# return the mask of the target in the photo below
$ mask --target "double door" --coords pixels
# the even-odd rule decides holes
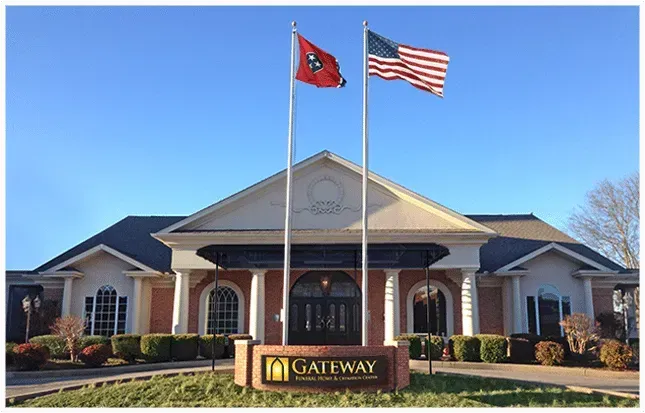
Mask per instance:
[[[361,341],[361,335],[360,298],[354,297],[324,297],[312,298],[295,298],[291,300],[290,305],[289,324],[289,344],[298,345],[359,345]]]

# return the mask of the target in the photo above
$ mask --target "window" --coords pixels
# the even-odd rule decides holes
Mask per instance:
[[[217,288],[217,302],[216,315],[213,310],[215,302],[214,298],[215,290],[213,290],[209,293],[207,305],[208,311],[207,330],[207,334],[213,334],[214,330],[218,334],[235,334],[239,332],[238,320],[239,312],[239,297],[233,289],[227,286],[222,286]],[[215,328],[215,314],[217,321],[217,327]]]
[[[124,334],[126,329],[128,296],[118,296],[117,291],[111,285],[106,285],[99,288],[94,297],[85,297],[84,310],[84,318],[86,322],[86,328],[85,333],[89,335],[98,335],[110,337],[115,334]]]
[[[430,286],[430,298],[428,301],[426,285],[418,289],[414,295],[413,300],[413,333],[428,333],[428,304],[430,307],[430,333],[436,335],[445,336],[447,323],[446,314],[446,300],[444,294],[437,287]]]
[[[551,285],[544,285],[538,289],[537,300],[535,296],[527,296],[527,305],[528,329],[529,333],[546,336],[563,336],[563,330],[559,324],[566,316],[571,314],[571,300],[569,296],[561,296],[557,288]]]

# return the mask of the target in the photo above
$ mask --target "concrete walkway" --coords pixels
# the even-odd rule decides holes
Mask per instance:
[[[540,366],[536,366],[528,372],[526,368],[514,370],[512,365],[508,370],[501,369],[502,365],[496,365],[487,369],[486,363],[478,363],[477,368],[461,368],[454,365],[460,363],[442,363],[434,362],[433,367],[433,372],[460,374],[472,376],[495,378],[573,387],[583,387],[612,392],[621,392],[635,394],[639,394],[639,374],[626,373],[620,379],[618,374],[612,374],[613,377],[595,377],[589,374],[585,375],[573,373],[576,369],[569,369],[558,372],[551,368],[544,369]],[[410,369],[421,372],[428,372],[428,362],[424,360],[410,360]]]
[[[130,372],[123,373],[116,371],[109,371],[113,368],[103,370],[105,371],[101,374],[96,374],[82,377],[74,376],[53,377],[41,378],[17,378],[7,377],[5,390],[6,390],[5,398],[22,398],[27,395],[35,393],[41,393],[45,394],[57,391],[61,389],[71,389],[81,387],[90,384],[104,382],[108,379],[110,382],[147,379],[155,375],[173,375],[200,372],[207,372],[211,370],[211,360],[205,360],[202,367],[198,367],[192,366],[188,367],[168,368],[148,371]],[[224,359],[216,361],[215,370],[218,372],[233,372],[234,366],[234,359]]]

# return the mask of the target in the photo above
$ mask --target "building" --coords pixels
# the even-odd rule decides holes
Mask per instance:
[[[366,295],[361,289],[361,168],[327,150],[294,165],[293,234],[289,337],[292,344],[360,344],[361,299],[368,297],[369,344],[380,344],[401,333],[427,332],[426,309],[431,306],[430,332],[446,336],[457,334],[533,332],[544,335],[560,335],[559,320],[573,311],[594,315],[612,310],[612,294],[616,285],[637,285],[639,277],[532,215],[462,215],[371,172],[369,179],[370,268]],[[88,334],[112,335],[116,333],[183,332],[205,333],[213,331],[214,261],[221,264],[218,290],[217,333],[248,333],[268,344],[281,343],[282,274],[285,170],[189,216],[130,216],[31,271],[7,271],[8,337],[24,335],[19,301],[29,292],[59,304],[62,315],[73,314],[86,318]],[[431,294],[426,298],[424,258],[442,251],[450,252],[430,266]]]

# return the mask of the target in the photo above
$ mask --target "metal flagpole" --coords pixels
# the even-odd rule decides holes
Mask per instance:
[[[368,256],[367,252],[368,218],[367,213],[368,197],[367,193],[368,177],[368,140],[367,117],[368,79],[368,21],[363,21],[364,31],[364,40],[363,73],[364,78],[363,89],[363,117],[362,121],[363,141],[362,209],[362,281],[361,285],[362,291],[362,327],[361,334],[363,347],[368,345],[368,270]]]
[[[297,32],[295,21],[292,21],[292,28],[290,92],[289,117],[288,140],[288,156],[287,169],[285,225],[284,248],[284,263],[283,286],[282,331],[282,345],[288,345],[288,311],[290,268],[291,236],[292,188],[293,141],[294,121],[295,81],[295,52]]]
[[[429,272],[429,253],[430,252],[426,251],[426,259],[425,268],[426,284],[427,306],[427,331],[428,337],[426,345],[427,351],[429,374],[432,375],[432,369],[431,346],[431,339],[430,316],[430,295]]]
[[[211,310],[212,311],[211,316],[213,320],[213,338],[211,347],[212,365],[212,371],[214,371],[215,363],[215,352],[217,332],[217,322],[218,324],[217,315],[217,306],[218,304],[217,299],[219,271],[220,261],[220,254],[218,251],[216,254],[216,264],[214,286],[214,293],[211,302],[212,305]]]

